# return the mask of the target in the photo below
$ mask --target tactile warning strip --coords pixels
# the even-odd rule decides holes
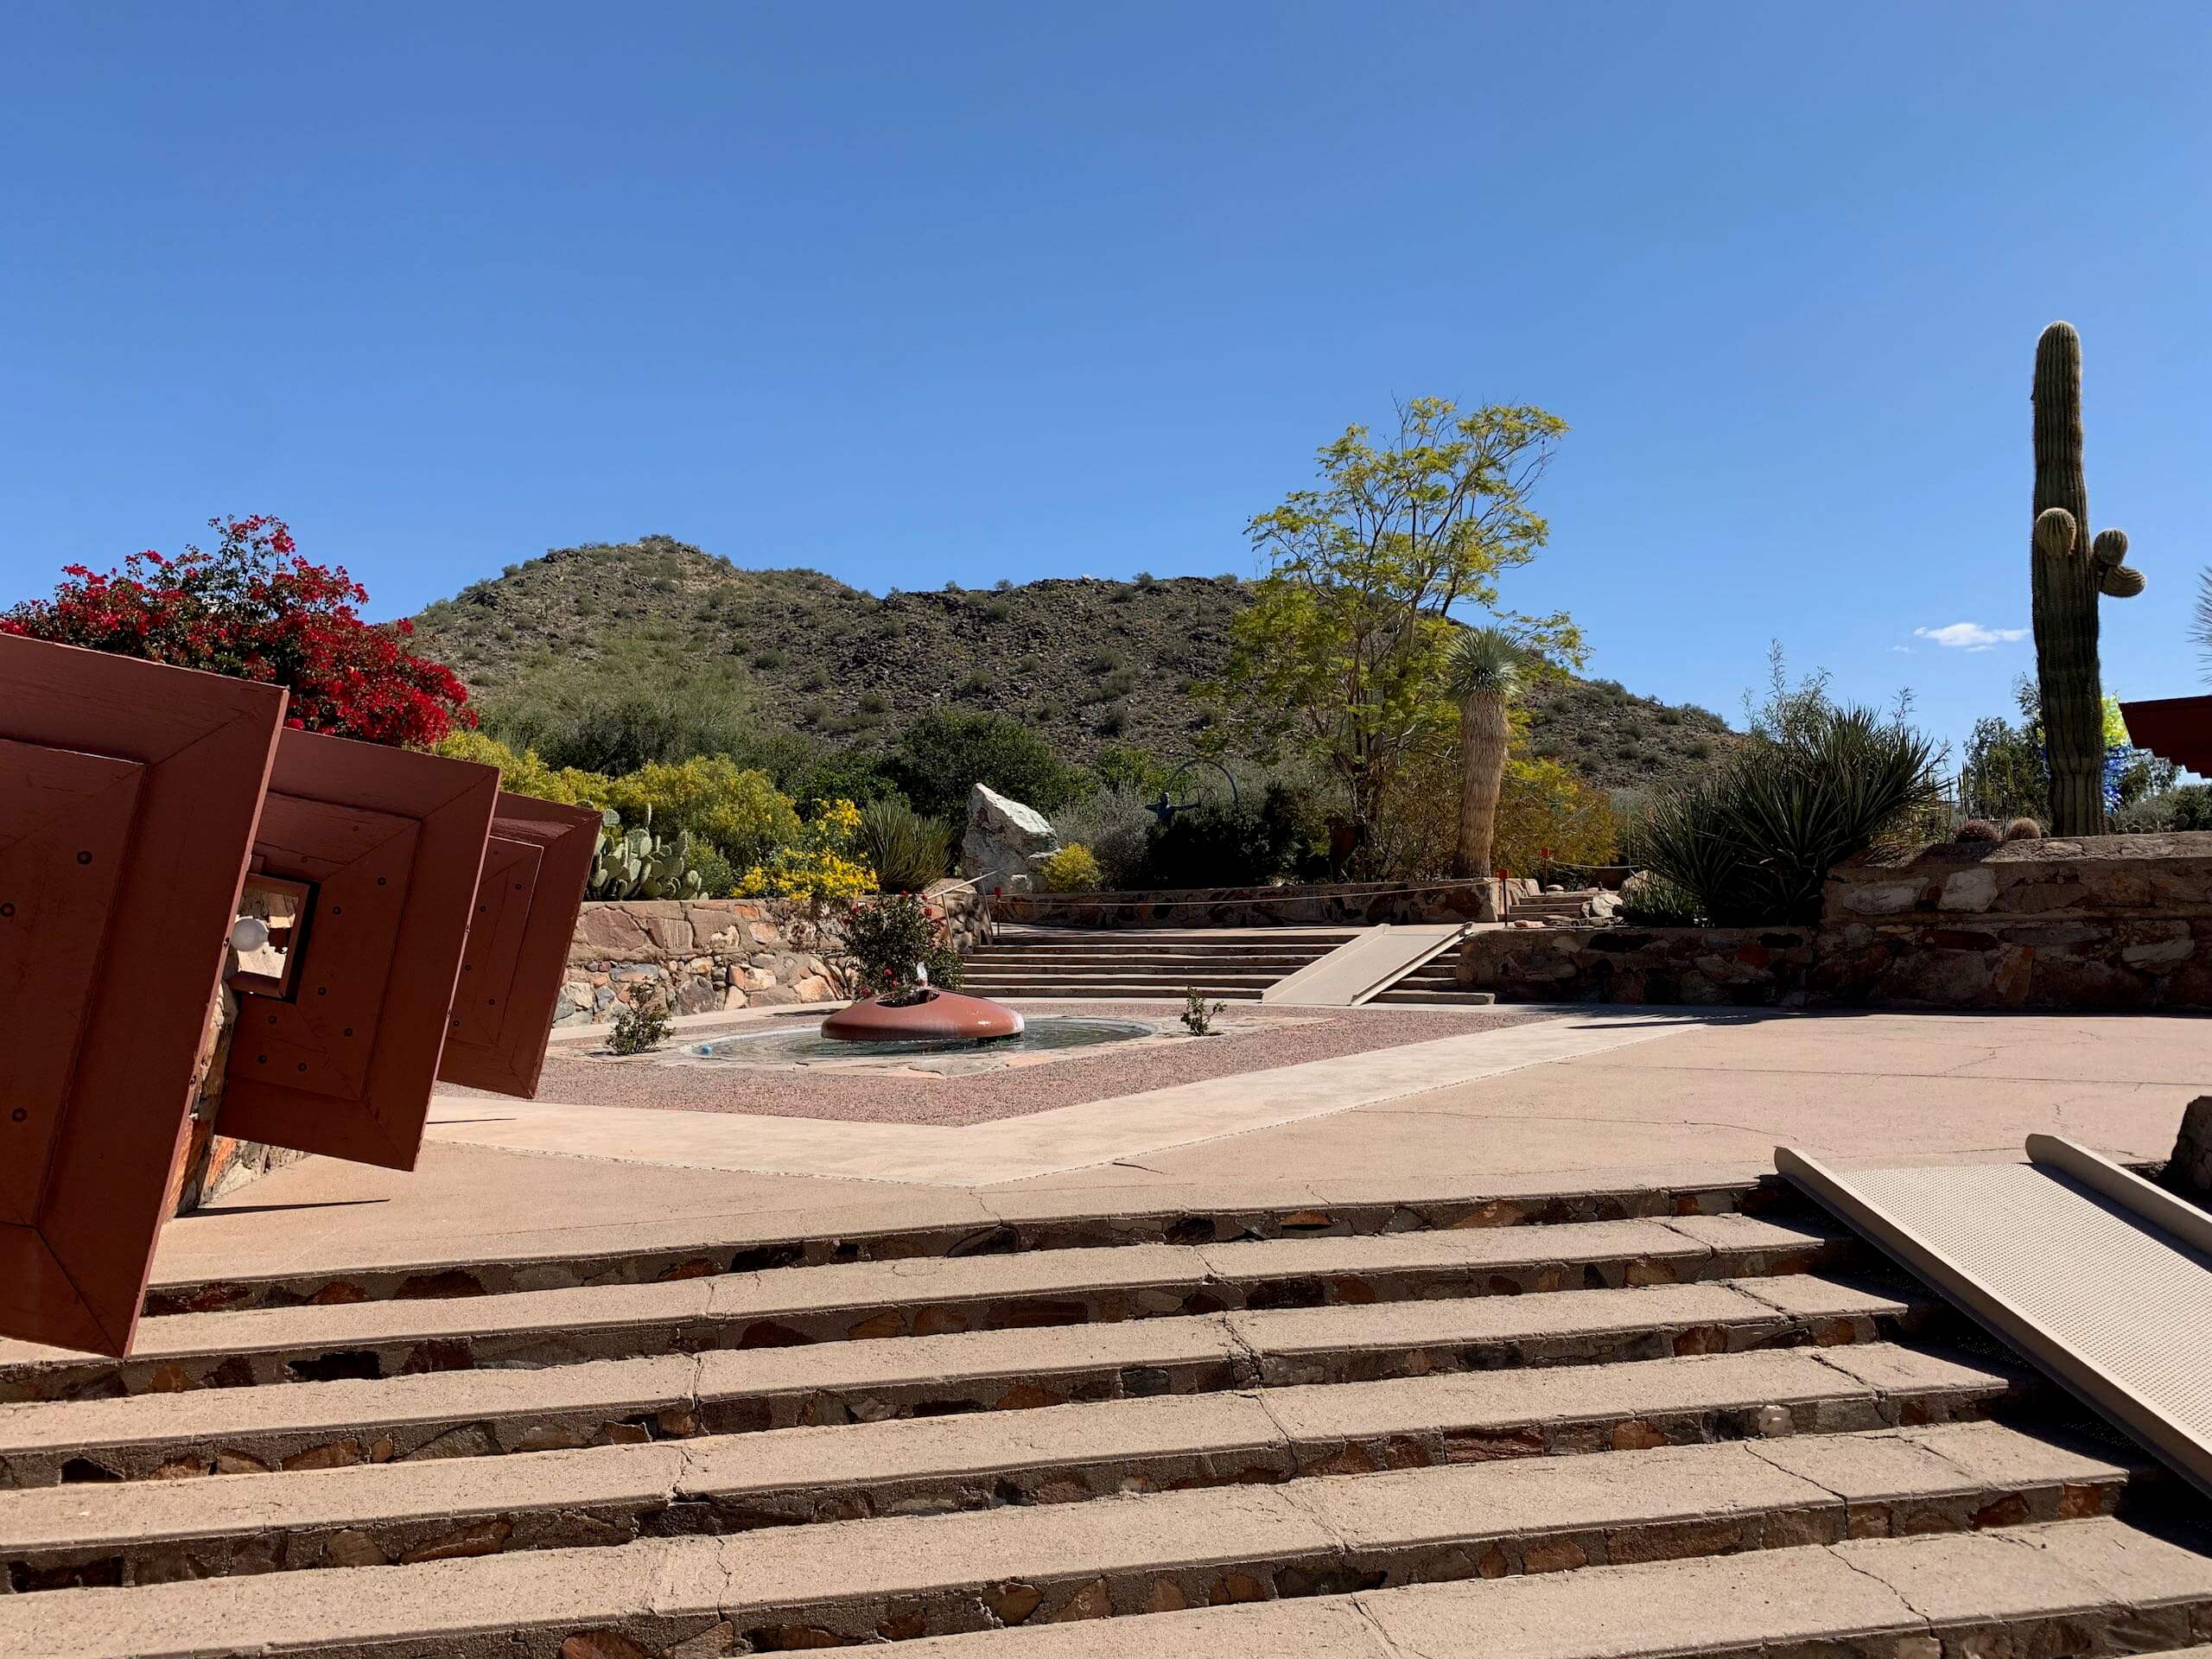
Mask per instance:
[[[1835,1172],[1789,1148],[1777,1148],[1777,1166],[1835,1214],[2205,1490],[2212,1494],[2212,1260],[2146,1218],[2057,1168],[2021,1163]]]

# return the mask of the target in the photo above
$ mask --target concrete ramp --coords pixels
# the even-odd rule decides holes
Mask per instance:
[[[1847,1224],[2209,1494],[2212,1494],[2212,1217],[2084,1147],[2057,1136],[2030,1136],[2027,1164],[1835,1171],[1788,1147],[1777,1148],[1777,1167]]]
[[[1466,929],[1462,923],[1403,925],[1379,925],[1363,930],[1328,953],[1268,987],[1261,995],[1262,1002],[1293,1006],[1341,1007],[1360,1006],[1455,943]]]

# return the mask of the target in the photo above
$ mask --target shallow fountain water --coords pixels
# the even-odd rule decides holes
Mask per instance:
[[[1156,1034],[1156,1027],[1144,1021],[1079,1016],[1049,1016],[1029,1019],[1019,1034],[982,1040],[960,1039],[848,1041],[808,1029],[740,1033],[699,1043],[690,1052],[700,1058],[766,1065],[803,1065],[903,1055],[987,1054],[995,1057],[1060,1051],[1122,1042]]]

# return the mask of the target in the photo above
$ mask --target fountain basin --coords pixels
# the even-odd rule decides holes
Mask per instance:
[[[889,1006],[868,998],[829,1015],[820,1025],[823,1037],[847,1042],[977,1042],[1019,1036],[1024,1029],[1023,1015],[990,1000],[933,990],[918,1001]]]

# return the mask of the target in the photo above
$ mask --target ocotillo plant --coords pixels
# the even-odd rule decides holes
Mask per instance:
[[[2033,391],[2034,522],[2031,541],[2032,615],[2054,833],[2063,836],[2100,835],[2105,829],[2103,706],[2098,645],[2100,594],[2126,599],[2143,591],[2143,575],[2123,563],[2127,537],[2116,529],[2089,535],[2083,459],[2080,338],[2069,322],[2051,323],[2038,339]]]

